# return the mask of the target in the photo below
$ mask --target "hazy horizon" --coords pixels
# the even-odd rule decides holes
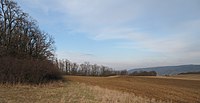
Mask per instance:
[[[56,46],[56,56],[60,59],[67,59],[73,62],[82,63],[87,61],[93,64],[105,65],[117,69],[125,69],[149,67],[175,65],[200,64],[200,11],[200,0],[120,0],[16,0],[19,6],[32,17],[38,21],[40,28],[54,37]]]

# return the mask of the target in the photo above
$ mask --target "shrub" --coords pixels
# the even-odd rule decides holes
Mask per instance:
[[[27,59],[19,59],[11,57],[1,57],[0,60],[0,82],[3,83],[10,83],[14,84],[19,83],[24,83],[37,84],[51,82],[56,80],[60,80],[62,77],[61,73],[57,67],[52,63],[52,61],[45,60]]]

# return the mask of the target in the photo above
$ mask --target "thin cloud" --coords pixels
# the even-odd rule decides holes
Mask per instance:
[[[139,54],[143,59],[135,58],[129,62],[128,61],[129,59],[119,61],[123,66],[128,65],[130,66],[135,65],[142,65],[142,63],[146,63],[150,65],[155,65],[157,64],[164,65],[176,63],[194,63],[198,61],[197,57],[200,57],[200,41],[198,40],[200,37],[199,32],[200,34],[200,15],[199,11],[200,9],[199,4],[200,4],[199,0],[168,0],[166,1],[154,0],[149,1],[147,0],[81,0],[22,0],[16,0],[27,5],[27,7],[36,9],[46,15],[41,19],[43,14],[38,15],[39,21],[48,25],[51,21],[51,26],[57,29],[55,26],[60,24],[60,28],[70,28],[70,32],[66,30],[66,35],[70,35],[67,33],[72,33],[77,36],[82,35],[86,36],[91,39],[98,42],[102,42],[115,40],[114,47],[109,48],[114,49],[118,48],[117,50],[121,49],[126,50],[133,49],[137,51],[144,51],[148,55],[154,55],[151,53],[158,53],[155,57],[151,56],[149,57],[145,57],[141,54]],[[58,52],[60,58],[65,57],[79,62],[83,61],[95,61],[101,63],[104,61],[111,64],[119,64],[115,61],[111,62],[112,58],[108,60],[100,58],[94,53],[91,54],[79,52],[80,53],[72,52],[65,52],[69,50],[65,50],[64,52]],[[121,55],[125,55],[122,51]],[[154,60],[154,63],[150,62]],[[53,15],[50,13],[55,13]],[[132,50],[133,54],[135,52]]]
[[[92,62],[93,64],[96,60],[96,56],[90,53],[84,53],[73,51],[57,51],[57,53],[56,53],[58,58],[61,59],[68,59],[73,62],[84,63],[82,62],[89,61],[89,62],[94,61]]]

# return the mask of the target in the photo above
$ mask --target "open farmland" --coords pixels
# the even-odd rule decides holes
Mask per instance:
[[[185,78],[180,79],[175,77],[131,77],[127,76],[121,77],[89,77],[71,76],[67,76],[66,78],[71,81],[76,82],[84,83],[86,84],[98,86],[109,89],[122,91],[124,92],[133,93],[137,96],[145,97],[150,98],[155,98],[156,100],[160,100],[168,102],[171,101],[181,103],[199,103],[200,101],[200,80],[184,79]]]
[[[20,85],[22,84],[16,85],[9,85],[11,84],[5,85],[0,85],[0,103],[164,103],[166,102],[159,101],[155,101],[155,99],[144,98],[137,96],[136,96],[132,93],[123,92],[115,90],[113,90],[102,88],[98,86],[87,85],[83,83],[71,82],[66,82],[62,83],[55,83],[44,85]]]
[[[175,77],[131,77],[127,76],[99,77],[74,76],[65,76],[66,81],[58,83],[54,83],[38,85],[30,85],[16,84],[18,85],[2,84],[0,86],[0,103],[172,103],[170,102],[177,103],[200,103],[200,80],[192,80],[190,76],[189,79],[182,79]],[[186,78],[186,76],[183,77]]]

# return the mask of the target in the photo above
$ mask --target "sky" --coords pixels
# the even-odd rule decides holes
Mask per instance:
[[[40,28],[54,37],[56,49],[56,57],[60,59],[67,59],[73,62],[82,63],[86,61],[90,62],[92,64],[106,65],[115,69],[127,69],[158,66],[175,65],[200,64],[200,0],[16,0],[19,6],[33,18],[37,20]]]

